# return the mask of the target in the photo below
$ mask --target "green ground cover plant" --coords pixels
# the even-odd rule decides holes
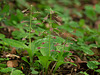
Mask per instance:
[[[85,5],[85,2],[89,2],[89,0],[85,1],[84,2],[83,7],[84,8],[78,8],[81,7],[81,1],[77,0],[71,1],[61,0],[63,1],[51,0],[46,0],[48,1],[41,0],[39,3],[39,0],[35,1],[33,1],[34,5],[30,5],[27,3],[32,3],[28,0],[16,0],[14,5],[13,1],[7,1],[5,0],[0,3],[0,32],[0,74],[15,75],[56,75],[60,74],[63,75],[67,74],[78,75],[84,74],[82,75],[99,75],[100,73],[100,25],[95,24],[93,23],[100,19],[98,17],[100,14],[100,9],[99,11],[100,5],[99,7],[100,2],[96,3],[94,8],[92,4],[90,5]],[[27,52],[25,56],[23,52]],[[8,62],[12,62],[12,64],[8,64]],[[15,63],[18,65],[14,67]],[[58,4],[62,2],[62,5]],[[77,6],[73,6],[74,3]],[[17,62],[13,62],[15,61],[13,60],[17,60]],[[13,65],[12,67],[8,65]],[[13,50],[15,50],[15,54],[14,52]],[[80,9],[79,13],[78,11]]]

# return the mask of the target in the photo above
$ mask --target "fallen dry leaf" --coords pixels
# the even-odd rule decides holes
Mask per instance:
[[[18,65],[18,60],[10,60],[8,61],[7,62],[7,66],[10,67],[17,67]]]
[[[8,54],[4,57],[13,59],[16,58],[20,59],[19,58],[21,57],[14,54]]]

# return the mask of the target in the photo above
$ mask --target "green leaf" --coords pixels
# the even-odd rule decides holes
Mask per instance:
[[[90,49],[90,48],[85,46],[81,46],[83,52],[90,55],[93,55],[95,53],[91,50]]]
[[[85,7],[85,12],[86,16],[92,20],[92,21],[96,21],[97,20],[97,16],[95,11],[94,10],[92,6],[88,5],[86,6]]]
[[[100,69],[96,70],[95,71],[100,73]]]
[[[38,51],[37,47],[39,47],[35,41],[34,40],[31,44],[31,48],[34,53],[36,53]],[[29,46],[30,46],[30,45],[29,44]]]
[[[80,17],[82,17],[83,16],[81,12],[77,12],[78,10],[77,9],[73,9],[72,13],[73,11],[73,14],[75,14]]]
[[[51,57],[48,56],[39,56],[39,62],[46,70],[47,72],[48,67],[51,62],[49,58]]]
[[[4,5],[4,7],[2,11],[0,12],[5,13],[9,13],[9,5],[5,4],[7,5]]]
[[[37,47],[41,47],[40,50],[41,54],[44,56],[48,56],[49,54],[49,41],[48,37],[46,38],[40,39],[35,42],[35,45],[36,43]],[[50,50],[52,50],[56,47],[54,47],[53,39],[51,39],[50,42]],[[45,42],[44,43],[44,44],[41,43]]]
[[[20,39],[24,38],[29,35],[29,34],[23,31],[24,32],[20,31],[13,31],[12,34],[15,39]]]
[[[57,69],[58,69],[60,65],[64,64],[66,62],[60,61],[58,61],[53,72],[55,73]]]
[[[85,20],[84,19],[80,19],[79,24],[81,27],[85,25]]]
[[[95,48],[99,47],[95,44],[90,44],[89,47],[92,48],[94,47]]]
[[[95,61],[89,61],[87,64],[87,65],[90,69],[94,69],[98,68],[98,66],[96,66],[100,64],[100,63],[99,63]]]
[[[21,5],[25,7],[29,7],[29,6],[26,1],[27,0],[16,0],[16,1],[21,8],[20,4]]]
[[[19,21],[17,16],[15,14],[11,14],[11,18],[10,18],[9,22],[13,24],[17,24],[18,20]]]
[[[11,72],[13,68],[9,67],[5,68],[1,68],[0,72],[7,73],[7,72]]]
[[[38,73],[39,72],[35,71],[33,67],[29,68],[33,71],[30,73],[35,74],[37,75]]]
[[[90,75],[85,72],[82,72],[82,70],[80,73],[86,75]]]
[[[72,27],[75,28],[79,27],[79,24],[77,22],[73,21],[72,21],[68,24]]]
[[[88,32],[92,32],[94,31],[87,26],[85,26],[85,30],[87,30]]]
[[[0,64],[0,69],[2,67],[6,67],[8,65],[4,64]]]
[[[100,65],[100,62],[94,61],[90,61],[96,65]]]
[[[85,34],[80,31],[76,31],[75,33],[71,33],[79,37],[81,36],[82,38],[84,35]]]
[[[28,63],[30,66],[30,64],[26,58],[27,57],[22,57],[21,59]]]
[[[4,34],[0,34],[0,39],[6,38],[5,37],[5,35]]]
[[[53,40],[54,42],[61,43],[65,42],[66,41],[62,38],[57,36],[53,36],[51,37],[55,37],[57,38]]]
[[[19,21],[21,21],[24,17],[24,16],[21,11],[17,9],[17,15],[16,15]]]
[[[95,7],[96,12],[100,13],[100,5],[98,4],[96,4]]]
[[[71,33],[72,32],[74,31],[70,26],[66,25],[60,25],[62,26],[58,26],[57,28],[65,30]]]
[[[15,71],[11,70],[13,71],[9,74],[12,75],[26,75],[24,74],[23,73],[21,70],[13,70]]]
[[[41,47],[40,51],[43,56],[48,56],[49,54],[49,43],[46,43],[42,45],[42,43],[40,47]]]
[[[29,48],[24,48],[25,51],[26,49],[28,53],[31,60],[33,60],[33,58],[34,52]]]
[[[65,62],[71,64],[75,66],[77,66],[77,65],[71,62]]]
[[[9,58],[0,58],[0,62],[1,61],[9,60]]]
[[[3,38],[4,43],[6,43],[6,44],[14,47],[23,48],[27,48],[27,46],[23,43],[19,41],[11,39],[9,39],[5,38],[4,40]]]

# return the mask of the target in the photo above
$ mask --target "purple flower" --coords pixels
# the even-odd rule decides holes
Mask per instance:
[[[26,40],[26,38],[22,38],[22,40]]]
[[[58,46],[60,44],[58,43],[57,43],[53,46]]]
[[[68,44],[72,44],[74,43],[70,43]]]
[[[37,47],[37,49],[40,49],[42,47]]]
[[[68,43],[67,45],[66,43],[65,47],[69,47]]]
[[[66,52],[66,50],[63,51]]]
[[[21,23],[28,22],[30,21],[21,21]]]
[[[50,28],[50,31],[53,31],[53,28]]]
[[[53,37],[53,39],[56,39],[56,37]]]
[[[45,44],[45,42],[41,43],[44,44]]]
[[[48,16],[47,16],[43,19],[46,20],[48,19]]]
[[[75,53],[73,51],[69,51],[71,53]]]

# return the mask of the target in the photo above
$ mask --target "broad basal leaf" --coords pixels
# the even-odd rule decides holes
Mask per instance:
[[[23,43],[19,41],[11,39],[9,39],[5,38],[4,40],[3,38],[4,43],[11,46],[21,48],[27,48],[27,46]]]
[[[39,56],[39,63],[47,70],[49,65],[51,62],[49,58],[51,57],[47,56]]]

